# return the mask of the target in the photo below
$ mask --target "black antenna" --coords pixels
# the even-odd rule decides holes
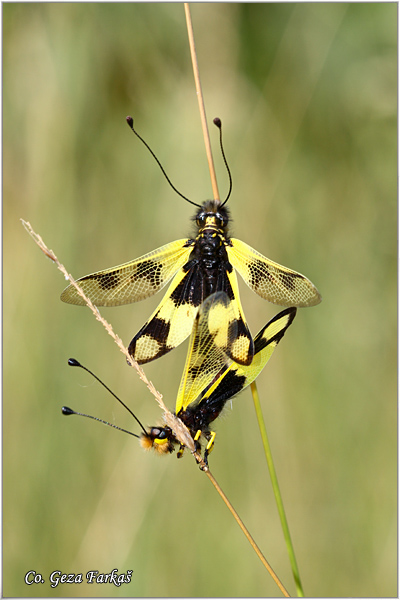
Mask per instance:
[[[134,128],[133,123],[133,118],[127,115],[126,120],[129,126],[133,132],[146,147],[156,161],[169,184],[176,193],[191,204],[200,208],[202,206],[192,201],[182,194],[172,183],[165,171],[159,160],[155,154],[147,143],[139,134]]]
[[[228,194],[225,200],[221,205],[221,207],[225,205],[229,198],[231,194],[232,190],[232,179],[231,174],[225,155],[222,140],[222,124],[220,119],[216,117],[213,121],[214,124],[219,128],[220,132],[220,143],[221,151],[226,168],[228,173],[230,186]]]
[[[140,436],[113,424],[109,422],[103,420],[97,417],[83,413],[77,412],[66,406],[63,406],[61,410],[63,415],[68,416],[73,414],[81,416],[92,419],[109,426],[129,434],[136,438],[140,439]]]
[[[147,431],[139,420],[129,407],[101,380],[92,372],[78,361],[73,358],[68,359],[68,366],[79,367],[86,371],[90,374],[106,389],[111,393],[114,397],[133,417],[137,422],[145,434],[147,435]],[[106,424],[106,422],[96,418],[97,417],[90,417],[90,415],[82,415],[98,420]],[[80,413],[76,413],[73,411],[72,413],[66,412],[63,410],[63,414],[82,414]],[[122,429],[109,423],[108,424],[118,429]],[[64,406],[63,409],[71,410]]]

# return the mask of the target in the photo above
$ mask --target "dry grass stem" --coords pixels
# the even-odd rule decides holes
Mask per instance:
[[[198,64],[197,59],[193,30],[190,12],[190,8],[188,3],[184,3],[185,12],[189,41],[189,45],[191,54],[195,83],[196,91],[198,99],[201,122],[209,167],[212,186],[214,199],[219,199],[219,193],[211,147],[207,123],[204,101],[202,91]]]
[[[254,540],[236,511],[223,491],[209,470],[207,471],[207,475],[233,516],[254,550],[280,590],[281,590],[285,597],[290,597],[290,596],[286,589],[264,556]]]
[[[118,335],[114,331],[111,325],[103,318],[98,309],[84,293],[71,274],[68,273],[63,264],[59,262],[54,252],[47,247],[40,235],[35,232],[29,222],[20,219],[24,227],[45,255],[53,261],[64,276],[76,289],[78,293],[83,299],[98,321],[102,323],[107,332],[114,340],[120,350],[125,356],[129,365],[133,367],[137,372],[140,378],[146,385],[151,393],[155,398],[163,412],[163,418],[168,426],[172,429],[177,439],[193,453],[201,462],[201,457],[196,454],[193,439],[185,425],[172,413],[168,410],[163,401],[162,396],[148,379],[143,369],[131,356]]]

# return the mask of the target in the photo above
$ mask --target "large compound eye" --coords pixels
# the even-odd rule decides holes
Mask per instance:
[[[216,223],[218,227],[223,228],[225,224],[224,218],[222,214],[217,212],[215,215]]]
[[[165,440],[169,437],[166,430],[163,428],[162,430],[161,427],[158,431],[154,429],[155,437],[159,440]]]
[[[204,226],[206,219],[207,213],[203,212],[202,212],[197,215],[196,222],[197,226],[200,227]]]
[[[149,432],[149,436],[154,440],[163,440],[167,438],[167,433],[165,428],[157,427],[152,427]]]

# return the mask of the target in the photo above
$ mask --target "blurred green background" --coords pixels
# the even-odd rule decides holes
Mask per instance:
[[[149,426],[159,422],[161,410],[89,310],[65,305],[58,298],[66,282],[23,230],[19,218],[29,221],[75,277],[133,259],[157,247],[191,233],[193,209],[170,190],[153,159],[126,126],[125,116],[132,113],[137,128],[156,152],[177,188],[198,203],[212,196],[192,74],[182,4],[46,4],[3,4],[3,264],[4,268],[3,373],[3,596],[276,596],[277,589],[209,483],[189,455],[180,461],[144,453],[133,438],[83,419],[61,417],[63,403],[137,431],[132,418],[84,372],[66,366],[71,355],[95,371]],[[272,259],[306,274],[320,289],[324,301],[316,308],[302,310],[258,383],[281,489],[305,591],[308,596],[395,596],[397,592],[396,335],[397,7],[395,3],[214,4],[191,6],[208,119],[218,116],[223,120],[226,152],[233,175],[232,233]],[[217,439],[211,469],[291,594],[295,591],[249,391],[245,391],[216,423]],[[145,370],[173,409],[186,351],[186,344]],[[142,303],[101,311],[127,344],[161,300],[161,294]],[[54,569],[65,573],[108,572],[134,570],[130,585],[63,585],[51,589],[47,578]],[[242,304],[254,335],[278,310],[241,285]],[[221,197],[229,184],[218,149],[218,131],[210,126]],[[43,574],[46,584],[26,586],[23,577],[30,569]]]

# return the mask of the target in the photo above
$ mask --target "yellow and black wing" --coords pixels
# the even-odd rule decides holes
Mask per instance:
[[[205,390],[213,383],[220,373],[231,361],[228,356],[229,350],[237,335],[237,324],[231,302],[225,292],[218,292],[209,296],[202,304],[197,313],[194,324],[185,365],[177,397],[175,411],[177,415],[181,409],[185,410],[188,406],[200,400]]]
[[[182,267],[175,276],[163,299],[149,320],[135,336],[129,346],[129,353],[141,364],[151,361],[162,356],[179,345],[191,334],[195,318],[199,308],[205,299],[209,297],[208,284],[201,265],[196,260],[192,260]],[[240,303],[236,273],[231,269],[230,273],[224,266],[219,270],[218,283],[218,290],[224,292],[229,306],[230,317],[226,324],[231,323],[231,331],[235,330],[236,334],[235,338],[231,335],[230,344],[226,351],[231,358],[241,364],[250,364],[252,360],[254,349],[251,335],[244,318]]]
[[[201,399],[201,406],[205,405],[207,412],[220,412],[226,401],[232,398],[248,386],[256,379],[268,362],[271,357],[274,350],[295,318],[297,309],[293,307],[285,310],[279,313],[272,319],[267,324],[257,335],[254,341],[254,356],[251,365],[247,366],[239,365],[233,362],[228,359],[215,380],[203,392]]]
[[[270,260],[240,240],[231,238],[231,245],[227,245],[227,251],[230,262],[251,289],[262,297],[270,302],[283,306],[309,307],[321,303],[321,296],[312,282],[301,274],[289,269]]]
[[[165,245],[130,262],[85,276],[78,280],[80,287],[96,306],[115,306],[127,304],[139,301],[151,296],[163,288],[178,270],[186,263],[192,249],[186,246],[188,239],[181,239]],[[84,301],[73,285],[68,285],[61,294],[61,300],[67,303],[78,305],[85,305]]]

